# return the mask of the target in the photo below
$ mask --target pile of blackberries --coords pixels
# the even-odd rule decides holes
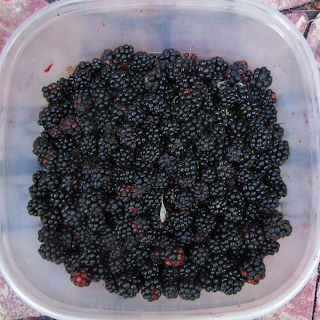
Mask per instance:
[[[135,52],[132,46],[124,45],[111,50],[105,50],[100,59],[96,58],[91,62],[80,62],[68,79],[63,78],[41,89],[48,104],[40,113],[38,123],[45,129],[33,144],[33,153],[37,156],[40,170],[34,174],[28,206],[29,214],[40,218],[42,226],[38,233],[41,244],[39,252],[42,258],[64,266],[74,284],[81,287],[89,285],[93,281],[103,280],[107,290],[126,298],[132,298],[140,292],[143,298],[149,301],[157,300],[161,296],[191,300],[199,298],[202,289],[234,294],[240,291],[245,283],[256,284],[266,276],[264,257],[279,251],[279,239],[290,235],[292,229],[290,224],[277,209],[280,199],[287,195],[287,188],[281,176],[280,167],[290,155],[288,142],[283,139],[284,130],[277,122],[276,94],[268,88],[272,82],[270,71],[264,67],[250,71],[245,61],[237,61],[230,65],[220,56],[202,60],[193,54],[183,54],[171,48],[157,54]]]

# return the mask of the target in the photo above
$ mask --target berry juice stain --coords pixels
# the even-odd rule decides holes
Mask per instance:
[[[53,63],[52,63],[43,71],[46,73],[48,73],[53,65]]]

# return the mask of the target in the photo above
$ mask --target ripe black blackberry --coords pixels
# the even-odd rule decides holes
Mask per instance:
[[[189,250],[189,258],[197,265],[201,267],[205,266],[209,257],[209,253],[210,254],[208,247],[204,244],[203,243],[199,244],[194,244]]]
[[[133,56],[131,62],[128,68],[134,72],[145,73],[145,72],[153,67],[155,60],[155,56],[152,54],[148,54],[147,52],[139,51],[140,52],[136,52]]]
[[[283,215],[276,210],[274,212],[269,219],[265,222],[264,231],[266,238],[276,240],[283,238],[290,235],[292,232],[292,227],[289,221],[283,219]]]
[[[264,90],[272,84],[272,78],[270,74],[270,71],[265,67],[261,67],[263,68],[256,68],[253,73],[248,73],[246,74],[248,78],[248,83],[249,83],[251,87],[256,88],[254,89]]]
[[[38,241],[42,243],[51,242],[57,241],[56,240],[59,235],[57,228],[53,227],[55,226],[50,226],[48,227],[43,227],[39,230],[38,231]]]
[[[178,184],[183,188],[188,188],[192,189],[194,185],[196,179],[199,166],[199,163],[195,157],[193,156],[186,155],[183,160],[178,161]]]
[[[193,223],[194,219],[193,214],[185,211],[181,211],[168,208],[166,208],[167,210],[166,224],[168,224],[172,229],[176,230],[180,230],[184,231],[190,229],[190,228]]]
[[[258,253],[254,251],[251,251],[248,255],[248,256],[243,258],[243,260],[240,265],[241,273],[241,275],[245,278],[248,283],[255,284],[255,285],[259,283],[259,281],[264,279],[266,270],[261,254]]]
[[[250,148],[257,152],[265,151],[266,150],[270,147],[271,143],[272,133],[271,135],[271,130],[261,125],[257,124],[254,123],[252,127],[249,129],[250,131],[247,136],[247,141]]]
[[[152,69],[147,71],[147,72],[144,77],[144,84],[145,90],[149,91],[150,92],[162,92],[166,90],[169,85],[168,78],[167,80],[167,76],[165,73],[162,69],[160,64],[159,63],[155,63]]]
[[[264,230],[258,225],[252,224],[251,225],[247,225],[242,228],[243,247],[249,250],[257,250],[262,243],[264,242],[265,236]]]
[[[232,262],[230,258],[225,254],[223,253],[214,252],[209,259],[206,266],[208,272],[211,278],[214,279],[223,275],[226,275],[230,271],[232,266]]]
[[[240,100],[239,92],[238,91],[237,86],[232,87],[226,86],[224,89],[220,90],[218,94],[220,99],[220,102],[221,106],[226,107],[234,107]]]
[[[106,203],[105,194],[99,190],[89,189],[87,189],[82,192],[79,197],[78,200],[79,211],[83,214],[88,216],[96,214],[103,213],[106,207]]]
[[[156,60],[157,59],[161,61],[166,62],[175,61],[176,59],[181,57],[181,56],[180,52],[172,48],[167,48],[169,49],[164,49],[162,53],[160,53],[156,56]]]
[[[229,274],[221,276],[221,291],[227,295],[230,295],[238,293],[242,288],[244,284],[244,279],[240,272],[237,268],[234,268]]]
[[[58,228],[60,227],[62,222],[61,220],[61,216],[60,211],[59,211],[56,209],[49,208],[45,213],[41,215],[40,220],[43,226],[48,227],[52,226]]]
[[[267,174],[271,168],[272,167],[272,163],[270,158],[267,152],[263,153],[264,152],[254,155],[256,156],[254,162],[252,166],[252,169],[261,173],[262,174]]]
[[[193,192],[196,202],[197,201],[202,203],[206,201],[206,200],[209,196],[210,192],[209,185],[206,183],[200,180],[195,180],[191,187],[191,191]]]
[[[33,148],[32,152],[37,156],[43,158],[47,152],[53,149],[53,148],[50,142],[46,139],[41,137],[37,137],[33,143]]]
[[[107,290],[111,293],[117,293],[118,289],[117,279],[114,275],[110,274],[107,273],[105,276],[104,281],[105,279],[105,286],[106,290]]]
[[[49,242],[48,240],[46,243],[42,244],[41,245],[38,251],[39,255],[44,259],[55,263],[56,264],[60,264],[65,262],[66,258],[66,254],[65,250],[61,244],[57,241]]]
[[[227,199],[223,197],[218,197],[220,198],[215,198],[207,202],[207,204],[210,215],[217,216],[214,218],[217,218],[222,219],[227,213],[229,209]]]
[[[264,180],[267,186],[275,192],[279,198],[284,197],[287,195],[287,188],[281,176],[281,171],[279,167],[275,167],[268,171],[268,173],[264,176]]]
[[[202,78],[205,80],[211,80],[217,75],[223,75],[226,71],[228,67],[228,63],[221,57],[214,57],[208,60],[196,60],[195,64],[196,66],[196,70],[198,77]]]
[[[130,63],[134,55],[134,50],[133,46],[126,44],[118,47],[113,50],[113,59],[117,62],[121,62],[125,64]]]
[[[38,197],[33,197],[28,203],[27,208],[29,215],[36,216],[41,216],[45,214],[48,211],[49,207],[49,200],[48,198]]]
[[[242,139],[231,141],[230,142],[229,146],[226,147],[225,154],[225,159],[230,162],[233,163],[235,162],[236,164],[241,161],[241,158],[243,154],[243,151],[244,143]]]
[[[48,86],[44,86],[42,89],[43,95],[45,99],[49,102],[51,102],[56,103],[67,97],[71,92],[71,84],[69,80],[64,78],[59,79],[56,83],[52,83]]]
[[[79,211],[75,203],[71,202],[72,203],[67,203],[63,206],[62,206],[61,210],[62,224],[70,226],[76,228],[82,226],[84,222],[86,219],[85,215],[80,212]]]
[[[201,292],[201,285],[198,281],[197,279],[185,279],[181,281],[180,280],[179,289],[179,295],[182,299],[186,300],[190,300],[193,301],[199,298],[200,298]]]
[[[201,243],[205,241],[211,236],[211,232],[212,232],[216,224],[216,220],[214,215],[209,212],[208,209],[204,208],[200,208],[195,216],[193,225],[195,238],[194,239],[196,243]]]
[[[59,124],[61,119],[63,116],[62,107],[58,104],[50,104],[42,110],[40,111],[39,116],[38,124],[42,126],[46,129],[51,129],[55,126]]]
[[[162,285],[160,279],[161,278],[155,277],[152,278],[146,279],[145,278],[143,282],[142,280],[141,289],[141,294],[143,298],[150,302],[154,301],[159,299],[162,293]]]
[[[182,212],[187,212],[194,206],[195,200],[194,202],[194,197],[191,195],[187,189],[179,187],[172,187],[165,193],[163,198],[164,204],[167,208],[171,206],[175,209]]]
[[[260,245],[260,251],[264,256],[273,255],[278,252],[279,252],[280,244],[275,240],[271,238],[265,238],[264,242]]]
[[[120,296],[124,298],[132,298],[136,296],[140,290],[141,286],[141,280],[137,274],[131,272],[127,272],[125,273],[120,275],[117,280],[117,284],[118,288],[117,293]]]
[[[239,189],[243,194],[246,200],[250,202],[262,201],[265,199],[268,192],[266,185],[262,182],[261,178],[257,177],[254,173],[248,170],[241,170],[237,175],[237,179],[240,189]]]
[[[228,80],[228,83],[232,86],[238,83],[241,83],[246,84],[248,80],[248,75],[247,77],[246,72],[248,69],[248,65],[246,61],[242,60],[241,61],[237,61],[230,65],[226,71],[226,76]]]
[[[162,292],[165,297],[169,299],[176,299],[179,295],[179,284],[180,280],[179,277],[178,272],[174,269],[165,268],[163,271],[162,278]]]
[[[220,181],[224,182],[227,187],[233,187],[235,184],[235,170],[232,164],[229,162],[225,160],[224,160],[217,162],[215,169],[217,177]]]
[[[290,155],[290,149],[289,144],[287,140],[275,140],[271,146],[269,150],[269,156],[271,160],[272,163],[276,166],[280,166],[284,164],[288,159]]]

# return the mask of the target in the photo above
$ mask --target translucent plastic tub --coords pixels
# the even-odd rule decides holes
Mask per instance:
[[[224,1],[220,0],[176,1],[72,1],[59,1],[41,10],[25,21],[8,41],[0,57],[0,105],[1,109],[0,142],[1,165],[0,169],[1,207],[0,261],[2,274],[15,291],[28,303],[39,311],[58,319],[137,319],[142,317],[168,319],[181,317],[191,319],[219,317],[225,319],[249,319],[259,317],[276,309],[294,297],[308,281],[319,260],[319,222],[317,217],[319,206],[318,178],[319,174],[319,77],[313,55],[306,42],[297,29],[283,16],[269,7],[254,1]],[[102,283],[93,283],[87,288],[80,288],[73,285],[63,267],[42,260],[37,252],[39,245],[37,238],[39,220],[27,214],[26,207],[29,199],[28,188],[32,183],[32,175],[38,168],[36,158],[32,153],[32,143],[42,130],[37,124],[38,113],[46,103],[42,95],[41,88],[63,76],[68,77],[67,68],[83,60],[91,60],[107,48],[112,48],[125,43],[133,44],[137,51],[159,52],[171,46],[183,52],[195,52],[201,59],[221,55],[229,62],[246,59],[251,69],[265,65],[272,73],[274,81],[271,88],[277,93],[278,120],[285,129],[285,137],[291,145],[291,158],[282,168],[283,179],[288,184],[288,195],[281,203],[281,210],[294,227],[291,237],[282,240],[279,254],[266,258],[267,276],[258,286],[246,285],[238,295],[229,296],[219,293],[207,293],[203,291],[200,300],[190,302],[180,299],[168,300],[163,297],[151,304],[139,297],[126,300],[106,291]]]

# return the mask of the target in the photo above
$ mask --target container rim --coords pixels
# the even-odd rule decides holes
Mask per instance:
[[[261,2],[252,0],[198,0],[196,3],[192,0],[159,0],[119,0],[115,3],[111,0],[62,0],[48,5],[38,11],[25,20],[13,33],[8,40],[3,49],[0,56],[0,96],[2,97],[2,84],[5,77],[7,60],[7,56],[10,51],[15,49],[14,45],[20,41],[21,35],[28,33],[28,30],[36,26],[40,26],[45,19],[49,18],[68,7],[77,8],[77,6],[100,7],[106,7],[139,6],[147,4],[162,5],[179,6],[183,5],[213,7],[218,7],[222,4],[249,6],[259,11],[267,12],[272,18],[293,34],[300,43],[301,49],[304,53],[309,64],[311,76],[314,85],[314,89],[319,99],[320,95],[320,85],[318,69],[312,52],[306,40],[294,25],[285,17],[281,13]],[[312,253],[315,258],[308,262],[304,270],[296,280],[293,285],[276,298],[260,306],[234,312],[225,312],[219,315],[214,313],[214,309],[207,309],[205,314],[194,314],[179,316],[163,316],[158,314],[155,316],[145,313],[154,319],[161,319],[196,318],[208,319],[214,317],[220,317],[226,319],[249,319],[262,316],[271,312],[281,307],[295,296],[305,285],[312,275],[318,264],[320,259],[320,231],[316,233]],[[8,283],[21,298],[31,306],[42,313],[58,319],[118,319],[125,318],[128,313],[119,315],[103,315],[91,313],[85,315],[81,312],[76,312],[70,308],[48,307],[36,296],[28,297],[30,293],[24,288],[20,286],[18,281],[14,279],[14,272],[7,262],[7,258],[3,250],[3,244],[1,238],[0,247],[0,270],[5,279]],[[0,154],[0,199],[4,200],[5,191],[4,187],[5,167],[5,154]],[[3,110],[3,102],[1,97],[0,112],[0,146],[4,141],[4,134],[6,125]],[[314,114],[313,123],[314,128],[317,128],[319,121],[319,100],[316,100],[313,107]],[[319,135],[318,130],[315,130],[316,147],[317,151],[313,160],[319,164]],[[0,231],[3,227],[2,211],[6,208],[0,208]],[[317,186],[320,174],[319,165],[317,165],[318,176],[315,178]],[[320,228],[318,219],[316,219],[317,225],[317,232]],[[134,316],[130,319],[140,319],[142,316]],[[320,193],[317,187],[317,198],[320,199]],[[319,204],[317,203],[317,212],[319,212]]]

